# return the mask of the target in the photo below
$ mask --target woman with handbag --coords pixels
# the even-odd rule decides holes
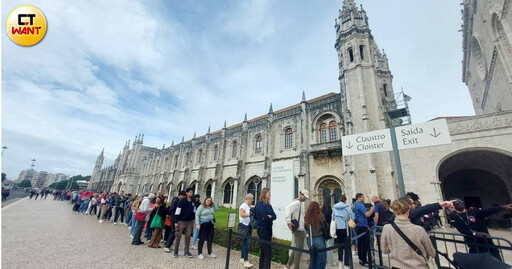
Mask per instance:
[[[136,223],[135,233],[132,241],[132,245],[139,245],[144,243],[141,241],[141,237],[144,226],[146,222],[146,221],[149,217],[148,213],[151,212],[152,208],[150,207],[151,203],[151,200],[156,196],[152,193],[150,193],[149,196],[143,198],[143,200],[140,205],[137,212],[135,217]]]
[[[198,235],[199,239],[198,248],[198,259],[205,259],[202,253],[204,242],[207,241],[207,246],[208,256],[211,258],[216,258],[216,255],[212,253],[212,247],[214,235],[214,231],[215,213],[218,209],[218,205],[214,204],[211,197],[207,197],[203,202],[197,209],[195,216],[196,229],[199,233]]]
[[[410,206],[408,201],[400,199],[393,202],[392,208],[396,216],[395,221],[390,224],[384,225],[381,237],[382,249],[383,253],[389,254],[391,268],[404,268],[427,269],[437,268],[432,262],[436,252],[426,232],[423,227],[412,224],[409,219]]]
[[[148,247],[155,248],[160,248],[159,244],[162,238],[162,233],[163,221],[165,218],[165,208],[162,204],[161,201],[161,197],[157,197],[155,201],[154,208],[152,212],[150,217],[151,221],[148,221],[148,228],[154,229],[150,240],[148,243]]]
[[[333,206],[333,215],[336,228],[336,244],[341,244],[346,242],[349,237],[350,230],[349,229],[348,223],[351,219],[351,211],[350,207],[346,203],[346,195],[341,195],[338,203]],[[349,262],[352,258],[350,254],[350,242],[347,246],[338,248],[338,254],[339,268],[341,269],[348,268],[350,264]]]
[[[131,203],[130,208],[132,212],[132,218],[130,228],[131,239],[132,237],[132,240],[135,235],[135,229],[137,221],[136,222],[135,217],[137,213],[142,199],[142,195],[141,194],[137,194],[139,195],[136,195],[134,201]]]
[[[325,233],[329,234],[329,227],[319,205],[316,201],[311,201],[305,215],[305,227],[308,234],[308,243],[311,248],[322,249],[326,248],[326,240]],[[309,267],[311,269],[325,269],[326,265],[326,252],[316,253],[314,265],[311,261]]]
[[[245,202],[240,205],[239,210],[239,218],[238,233],[242,234],[249,237],[243,239],[243,242],[241,252],[241,261],[244,267],[248,268],[254,266],[248,260],[248,255],[250,243],[250,238],[252,235],[252,228],[250,224],[250,212],[251,206],[254,200],[254,195],[251,193],[247,193]]]

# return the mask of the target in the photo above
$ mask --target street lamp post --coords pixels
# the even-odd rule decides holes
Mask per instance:
[[[386,114],[385,112],[387,122],[390,128],[390,132],[395,163],[399,190],[400,196],[403,197],[405,196],[405,188],[400,157],[397,140],[395,128],[395,122],[398,121],[401,123],[397,125],[407,125],[411,123],[411,121],[408,107],[408,103],[412,98],[404,93],[402,88],[402,91],[397,94],[396,98],[390,103],[385,100],[383,100],[386,110]]]

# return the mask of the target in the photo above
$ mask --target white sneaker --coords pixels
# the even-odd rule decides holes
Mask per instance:
[[[164,251],[168,253],[172,252],[171,251],[170,248],[164,248]]]
[[[116,225],[117,223],[118,222],[114,222],[113,225]]]
[[[103,223],[103,220],[100,220],[99,223]]]
[[[127,228],[130,230],[133,228],[130,226]]]
[[[197,250],[197,246],[193,245],[191,247],[192,249]]]
[[[248,261],[244,261],[243,265],[245,268],[249,268],[253,266],[253,264],[252,264]]]
[[[201,260],[205,259],[204,258],[203,254],[199,254],[199,256],[196,256]]]
[[[211,258],[216,258],[217,256],[216,255],[212,253],[212,254],[207,255]]]
[[[352,251],[352,256],[357,256],[358,255],[356,251]]]
[[[133,239],[135,237],[132,235],[130,235],[131,239]]]
[[[240,264],[244,264],[245,262],[243,258],[241,259],[240,260]]]

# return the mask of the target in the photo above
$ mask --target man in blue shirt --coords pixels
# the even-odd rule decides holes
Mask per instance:
[[[360,265],[364,266],[368,266],[368,262],[367,255],[369,251],[369,242],[370,240],[368,222],[367,218],[371,216],[374,211],[374,207],[372,207],[368,211],[364,205],[365,199],[364,195],[361,193],[356,193],[356,200],[353,210],[355,215],[356,227],[356,231],[358,235],[366,233],[358,239],[358,245],[357,243],[359,261]]]

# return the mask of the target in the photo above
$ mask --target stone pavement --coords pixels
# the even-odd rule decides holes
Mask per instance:
[[[96,217],[73,213],[67,202],[48,200],[31,200],[27,198],[17,203],[2,209],[2,268],[85,268],[89,266],[108,268],[203,268],[225,268],[226,248],[214,245],[213,251],[218,257],[214,259],[207,257],[203,260],[197,259],[197,251],[191,249],[195,258],[186,258],[182,256],[176,259],[170,253],[166,253],[161,249],[148,248],[146,244],[138,246],[132,246],[129,231],[124,225],[113,225],[109,222],[98,223]],[[231,250],[230,268],[243,268],[239,262],[240,258],[240,252]],[[258,257],[251,257],[251,262],[256,263]],[[276,264],[271,268],[281,268],[284,267]],[[203,251],[206,252],[206,244]],[[180,256],[184,252],[180,250]]]

